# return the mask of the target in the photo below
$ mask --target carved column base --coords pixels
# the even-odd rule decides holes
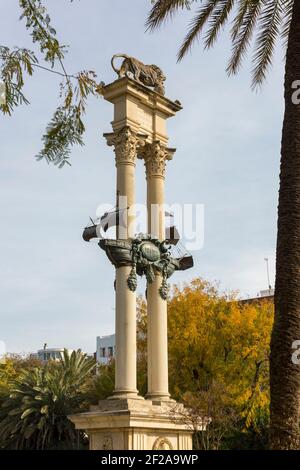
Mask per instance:
[[[90,441],[90,450],[192,450],[192,438],[193,432],[186,423],[183,423],[181,418],[177,417],[175,410],[178,405],[173,400],[168,402],[147,400],[133,399],[101,400],[98,406],[92,407],[92,411],[70,416],[68,417],[75,425],[76,429],[83,429],[88,433]]]

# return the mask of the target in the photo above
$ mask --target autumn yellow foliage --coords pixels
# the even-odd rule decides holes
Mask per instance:
[[[168,306],[169,366],[170,393],[176,400],[183,400],[188,395],[196,396],[204,390],[208,390],[212,383],[217,383],[224,391],[223,402],[236,409],[245,427],[256,427],[257,416],[268,413],[269,397],[269,347],[273,316],[273,301],[238,302],[233,295],[221,294],[217,287],[200,279],[196,279],[181,288],[177,286],[173,287]],[[138,321],[141,338],[139,342],[140,355],[139,366],[145,371],[146,351],[146,303],[140,299]]]

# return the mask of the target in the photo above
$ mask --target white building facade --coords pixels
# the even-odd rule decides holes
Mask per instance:
[[[36,355],[34,356],[36,357],[43,362],[53,361],[57,361],[61,360],[63,356],[64,348],[44,348],[39,350],[38,350]],[[70,355],[73,351],[73,350],[68,349],[67,351]]]
[[[109,363],[111,359],[115,357],[115,334],[110,334],[112,335],[101,336],[97,336],[96,341],[96,359],[97,363],[103,364],[107,364]]]

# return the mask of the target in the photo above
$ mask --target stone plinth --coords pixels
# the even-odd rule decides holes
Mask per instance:
[[[175,407],[178,406],[175,401],[170,400],[165,402],[140,399],[109,399],[100,401],[98,406],[93,407],[91,411],[70,416],[68,417],[75,425],[76,429],[83,429],[88,433],[90,440],[90,450],[188,450],[192,449],[192,440],[193,430],[183,423],[181,419],[176,417]]]

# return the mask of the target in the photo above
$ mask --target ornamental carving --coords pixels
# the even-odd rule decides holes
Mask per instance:
[[[160,142],[161,141],[156,141],[150,144],[146,144],[140,149],[139,154],[139,158],[143,158],[144,160],[146,171],[146,177],[159,176],[164,178],[165,174],[166,162],[172,159],[176,149],[164,147]]]
[[[168,285],[167,280],[175,271],[180,269],[180,264],[178,260],[170,255],[170,245],[165,241],[162,242],[150,235],[141,234],[132,240],[124,240],[104,239],[100,240],[99,245],[106,253],[113,265],[117,267],[124,266],[131,266],[131,271],[127,280],[128,287],[131,291],[135,291],[137,287],[137,275],[141,276],[145,275],[149,283],[153,282],[155,278],[155,271],[162,273],[162,281],[159,289],[159,293],[162,299],[166,300],[168,293]]]
[[[158,437],[155,441],[153,445],[152,450],[173,450],[173,447],[170,441],[165,437]]]
[[[103,439],[102,450],[113,450],[113,440],[111,435],[105,435]]]
[[[116,166],[123,164],[130,164],[135,165],[136,158],[138,149],[145,145],[146,135],[137,133],[128,126],[126,126],[121,129],[117,131],[112,133],[108,133],[104,134],[104,138],[105,137],[109,146],[114,146]]]

